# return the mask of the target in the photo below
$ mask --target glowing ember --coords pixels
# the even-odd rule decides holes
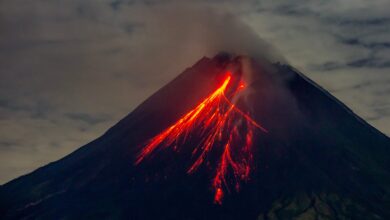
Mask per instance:
[[[238,192],[240,185],[240,181],[244,181],[248,180],[253,157],[251,149],[254,130],[257,129],[267,132],[264,128],[254,121],[250,116],[239,109],[230,101],[226,94],[228,86],[231,82],[231,75],[229,72],[222,85],[196,107],[181,118],[174,124],[166,129],[156,136],[151,139],[141,151],[136,161],[137,165],[158,148],[166,148],[171,147],[176,151],[180,143],[184,143],[189,138],[194,135],[198,135],[196,139],[198,142],[192,152],[192,156],[194,161],[186,173],[190,174],[196,171],[202,164],[206,165],[205,160],[209,159],[212,150],[220,152],[219,161],[216,168],[212,184],[215,191],[214,202],[221,205],[224,194],[224,189],[229,191],[228,176],[229,178],[229,183],[233,183]],[[232,98],[245,87],[242,81],[235,89],[232,84],[230,99]]]

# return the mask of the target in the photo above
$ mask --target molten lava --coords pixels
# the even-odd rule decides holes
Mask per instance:
[[[192,152],[192,156],[194,160],[186,173],[193,174],[202,164],[205,165],[213,164],[206,161],[210,159],[211,151],[217,151],[218,159],[212,183],[215,192],[214,199],[214,203],[221,204],[224,194],[224,190],[229,191],[229,185],[234,184],[238,192],[241,181],[248,181],[251,168],[251,164],[253,159],[252,146],[254,130],[259,129],[264,132],[267,132],[264,128],[254,121],[250,116],[239,109],[229,100],[234,97],[246,86],[241,82],[238,86],[234,87],[231,74],[229,72],[221,86],[194,108],[172,125],[150,140],[142,149],[136,161],[137,165],[158,148],[171,148],[176,151],[191,137],[196,136],[194,139],[196,144]],[[230,95],[226,95],[228,90]],[[193,138],[190,143],[194,143]]]

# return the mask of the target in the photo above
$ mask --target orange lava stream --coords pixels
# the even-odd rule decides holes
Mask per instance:
[[[187,171],[190,174],[194,172],[203,164],[207,165],[206,161],[211,151],[217,149],[220,154],[212,184],[215,192],[214,199],[214,203],[221,204],[224,194],[224,189],[229,190],[229,185],[234,184],[237,191],[240,189],[240,181],[248,181],[251,168],[251,164],[253,157],[251,149],[254,130],[259,129],[264,132],[268,132],[264,128],[254,121],[250,116],[239,109],[226,97],[225,93],[231,80],[231,76],[229,73],[222,85],[192,110],[185,115],[172,125],[150,140],[147,144],[141,151],[137,158],[135,163],[138,164],[158,148],[165,148],[172,147],[176,151],[180,144],[185,142],[192,134],[196,129],[198,142],[191,155],[196,159]],[[233,93],[232,97],[245,87],[241,83]]]

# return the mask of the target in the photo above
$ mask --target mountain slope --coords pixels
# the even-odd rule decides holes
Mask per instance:
[[[248,57],[236,57],[226,54],[220,54],[211,59],[203,58],[153,95],[109,130],[102,136],[62,159],[16,179],[0,187],[0,218],[5,219],[86,219],[90,218],[133,219],[328,219],[390,219],[390,139],[366,123],[339,101],[289,65],[258,63]],[[254,119],[267,129],[268,133],[257,132],[254,142],[254,164],[249,180],[241,183],[240,191],[230,190],[221,205],[213,203],[213,192],[210,186],[211,172],[207,165],[200,167],[198,172],[188,175],[187,171],[191,158],[184,150],[177,153],[162,149],[142,164],[135,166],[134,161],[146,141],[174,123],[183,115],[192,109],[214,90],[227,70],[243,71],[248,65],[251,73],[245,102],[249,105]],[[187,149],[196,143],[192,140],[183,144],[183,149]]]

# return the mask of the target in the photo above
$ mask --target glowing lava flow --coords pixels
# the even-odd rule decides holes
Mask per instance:
[[[205,99],[196,107],[181,118],[175,123],[150,140],[147,144],[141,151],[136,161],[137,165],[158,148],[166,148],[171,147],[176,150],[191,137],[196,136],[195,141],[191,138],[191,143],[197,143],[192,152],[192,156],[195,160],[187,171],[190,174],[196,171],[202,164],[206,165],[212,151],[218,152],[219,157],[212,184],[215,191],[214,202],[221,204],[224,194],[224,189],[229,190],[229,186],[232,182],[238,192],[240,185],[240,181],[244,181],[248,180],[253,157],[251,148],[254,130],[257,129],[267,132],[264,128],[254,121],[250,116],[239,109],[233,104],[225,94],[232,78],[229,73],[221,86]],[[235,96],[244,87],[241,83],[232,93],[231,98]]]

